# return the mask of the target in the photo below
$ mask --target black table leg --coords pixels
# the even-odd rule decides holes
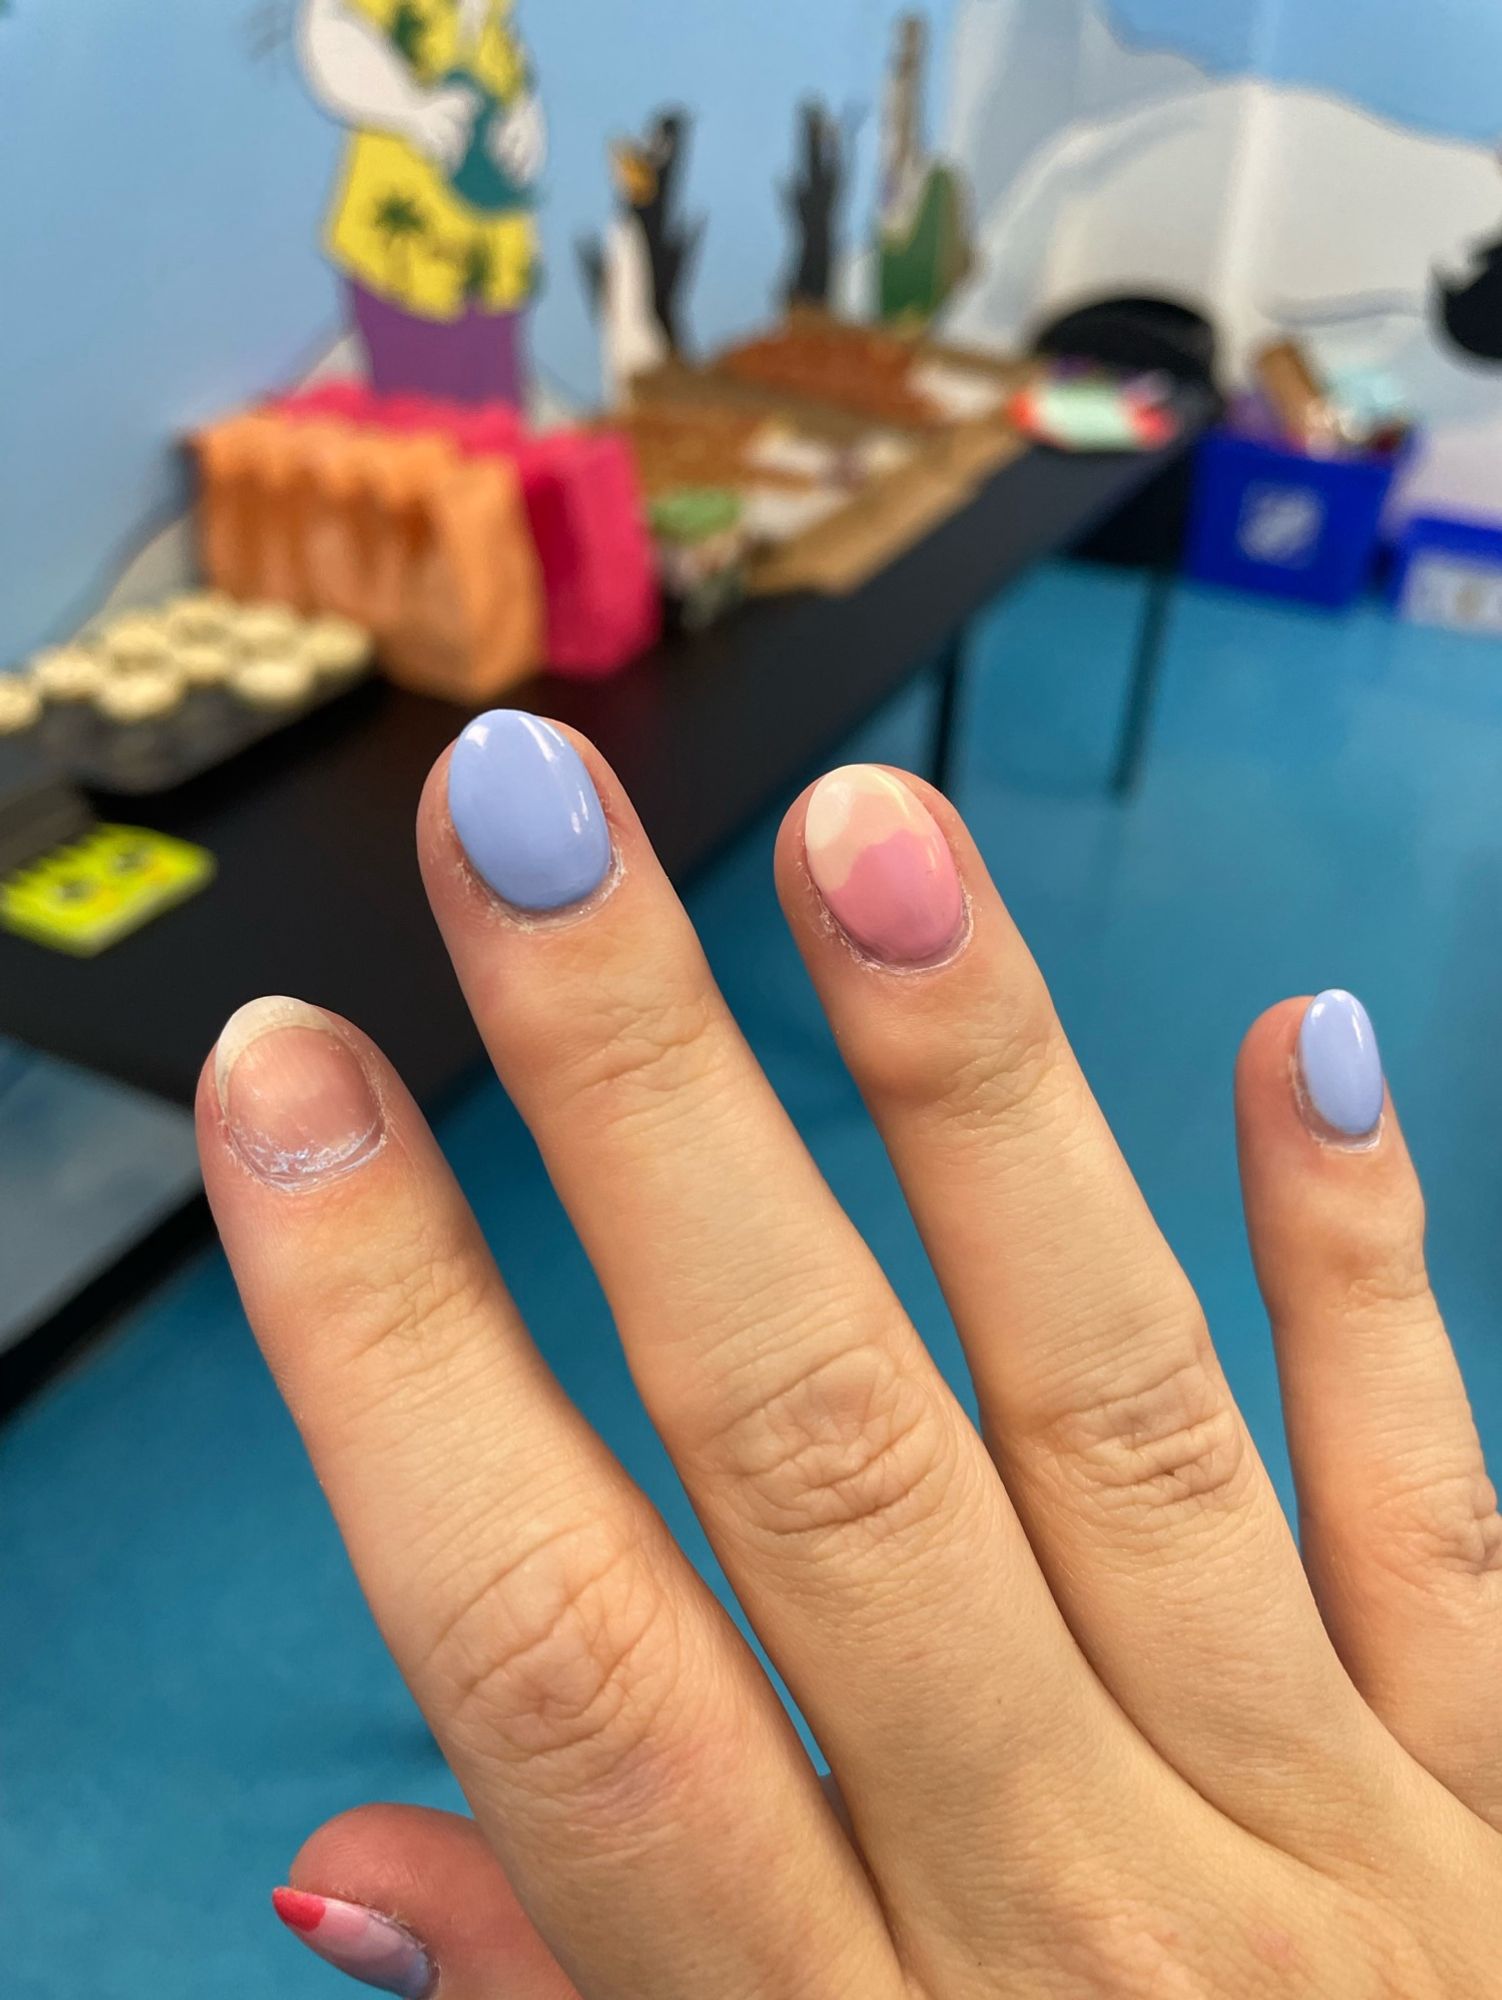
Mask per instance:
[[[1131,679],[1121,722],[1110,791],[1118,798],[1127,798],[1138,788],[1157,688],[1176,570],[1160,565],[1149,572],[1132,667]]]
[[[928,764],[929,781],[941,792],[949,795],[954,768],[955,735],[965,656],[966,629],[960,626],[947,641],[935,664],[936,698]]]

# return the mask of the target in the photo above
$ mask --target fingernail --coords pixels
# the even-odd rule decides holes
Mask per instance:
[[[357,1904],[284,1887],[273,1890],[272,1901],[277,1916],[311,1951],[358,1981],[409,2000],[423,2000],[432,1990],[436,1976],[433,1964],[419,1943],[399,1923]]]
[[[235,1012],[221,1033],[216,1049],[215,1080],[221,1111],[238,1154],[259,1179],[276,1186],[295,1187],[351,1170],[378,1150],[384,1131],[381,1108],[357,1056],[321,1012],[295,999],[275,995],[254,1001]]]
[[[1302,1107],[1316,1131],[1351,1139],[1369,1136],[1380,1122],[1384,1100],[1383,1069],[1375,1035],[1367,1010],[1355,996],[1339,988],[1322,991],[1309,1005],[1299,1031],[1297,1055]]]
[[[805,817],[804,840],[810,875],[834,918],[848,935],[876,957],[900,966],[935,959],[957,941],[965,918],[964,898],[952,854],[937,824],[913,792],[893,776],[873,766],[852,765],[827,774],[811,793]]]
[[[561,909],[585,898],[602,883],[611,861],[610,836],[598,795],[579,754],[553,726],[525,712],[500,709],[482,714],[467,726],[453,749],[448,776],[449,811],[455,831],[474,868],[501,899],[523,910],[542,911]]]

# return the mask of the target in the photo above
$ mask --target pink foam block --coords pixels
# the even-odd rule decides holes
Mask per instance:
[[[620,436],[561,431],[521,441],[514,453],[545,586],[548,661],[557,672],[582,678],[601,677],[619,669],[655,642],[661,631],[661,599],[636,470],[627,442]]]
[[[442,398],[412,392],[373,398],[370,421],[391,432],[412,434],[429,433],[452,435],[456,411],[454,404]]]
[[[516,465],[544,584],[547,660],[558,672],[582,678],[602,676],[619,669],[656,641],[661,631],[661,598],[638,478],[629,446],[620,435],[562,431],[532,436],[512,405],[496,402],[475,406],[419,394],[379,395],[357,380],[335,378],[279,400],[272,407],[286,417],[340,421],[393,434],[444,436],[469,458],[504,457]]]
[[[471,456],[512,455],[526,436],[525,426],[513,406],[501,403],[491,403],[479,406],[455,407],[450,427],[450,433],[461,451]]]

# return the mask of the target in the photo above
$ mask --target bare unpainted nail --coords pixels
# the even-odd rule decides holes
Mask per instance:
[[[282,995],[255,1000],[234,1013],[222,1032],[216,1049],[215,1080],[221,1111],[237,1153],[251,1172],[267,1184],[288,1189],[312,1185],[355,1169],[378,1151],[385,1133],[381,1105],[358,1056],[331,1019],[306,1003]]]

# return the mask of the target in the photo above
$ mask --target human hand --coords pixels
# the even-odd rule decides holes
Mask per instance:
[[[402,134],[416,150],[447,174],[453,173],[460,164],[471,141],[474,122],[480,103],[479,95],[467,85],[454,84],[427,90],[418,97],[403,119]]]
[[[487,135],[486,144],[493,164],[519,186],[530,186],[541,174],[546,155],[546,123],[540,99],[536,93],[528,93],[504,116],[493,120]]]
[[[1304,1526],[1306,1570],[1215,1359],[1196,1300],[1144,1205],[1068,1047],[1044,985],[954,810],[920,781],[862,767],[826,778],[788,814],[776,856],[781,899],[846,1059],[884,1138],[967,1349],[983,1421],[975,1432],[809,1158],[723,1006],[688,922],[615,779],[587,744],[504,712],[473,723],[428,783],[418,825],[424,880],[472,1012],[602,1281],[641,1391],[744,1607],[831,1762],[843,1802],[821,1790],[769,1682],[638,1491],[564,1398],[530,1342],[431,1135],[388,1065],[354,1027],[291,1002],[259,1002],[233,1018],[206,1070],[197,1107],[206,1184],[253,1326],[298,1423],[384,1635],[474,1808],[475,1824],[376,1807],[323,1831],[298,1860],[288,1920],[345,1969],[439,2000],[1097,2000],[1437,2000],[1502,1992],[1502,1738],[1496,1702],[1502,1537],[1461,1382],[1423,1271],[1421,1200],[1363,1017],[1342,998],[1281,1002],[1252,1027],[1237,1067],[1237,1112],[1249,1229],[1276,1340]]]

